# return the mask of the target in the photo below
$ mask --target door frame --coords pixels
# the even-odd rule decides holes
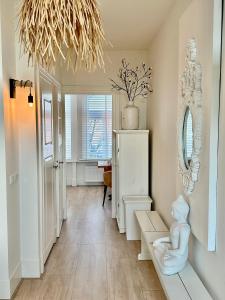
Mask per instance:
[[[41,78],[51,84],[57,87],[62,92],[61,84],[51,75],[41,67],[35,66],[35,83],[36,81],[35,89],[35,93],[37,97],[36,106],[36,116],[37,138],[38,162],[37,160],[38,168],[38,186],[39,196],[38,194],[39,200],[39,242],[40,264],[40,269],[42,274],[44,271],[44,255],[43,251],[44,241],[44,185],[43,178],[44,180],[43,155],[43,142],[42,113],[42,101],[40,89],[40,80]],[[53,133],[53,137],[55,140],[55,133]],[[54,100],[54,90],[53,92],[53,102]],[[64,135],[63,137],[63,146],[64,144]],[[62,98],[64,108],[63,96]],[[53,105],[54,108],[54,102]],[[63,130],[64,133],[64,127]]]
[[[66,184],[65,179],[66,181],[65,175],[66,177],[65,170],[65,110],[64,99],[62,93],[62,88],[60,84],[56,81],[55,80],[53,91],[53,96],[55,100],[53,103],[53,107],[54,141],[54,150],[56,155],[55,157],[55,161],[57,166],[55,174],[55,178],[56,182],[60,180],[59,177],[60,176],[59,172],[62,171],[63,182],[62,183],[62,192],[63,196],[62,203],[63,208],[62,221],[66,219],[67,219],[67,212],[66,189]],[[58,149],[59,135],[58,137],[59,129],[59,113],[58,115],[59,109],[59,103],[60,101],[61,111],[61,123],[62,129],[61,127],[62,133],[62,146],[61,144],[62,150],[62,164],[59,160],[58,153],[56,153]],[[57,237],[59,237],[61,229],[61,227],[59,223],[59,218],[57,218]],[[59,186],[55,185],[55,195],[56,197],[60,197],[59,193],[60,189]],[[59,212],[59,198],[56,199],[57,205],[57,215]]]

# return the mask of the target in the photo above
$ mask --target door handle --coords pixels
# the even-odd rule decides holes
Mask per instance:
[[[57,169],[58,167],[59,169],[59,162],[57,161],[53,163],[53,168]]]
[[[61,164],[65,163],[62,161],[55,161],[53,164],[54,169],[55,168],[59,168]]]

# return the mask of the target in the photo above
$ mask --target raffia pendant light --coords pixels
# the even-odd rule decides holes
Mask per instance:
[[[105,39],[98,7],[96,0],[23,0],[20,12],[19,26],[20,34],[20,40],[24,52],[28,54],[28,61],[35,62],[44,67],[50,69],[55,66],[57,58],[61,56],[67,63],[68,67],[76,68],[81,66],[89,70],[93,70],[97,66],[104,67],[102,43]]]

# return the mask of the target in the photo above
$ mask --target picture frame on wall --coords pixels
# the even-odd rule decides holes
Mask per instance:
[[[44,98],[43,99],[43,153],[44,159],[48,159],[53,156],[53,117],[52,104],[52,100]]]
[[[52,136],[52,104],[50,100],[48,100],[44,99],[44,139],[45,145],[52,144],[53,137]]]

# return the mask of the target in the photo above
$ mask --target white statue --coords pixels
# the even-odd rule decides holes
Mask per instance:
[[[188,244],[190,233],[190,227],[187,222],[187,218],[189,211],[189,206],[184,199],[182,195],[180,195],[177,200],[173,202],[172,207],[171,214],[175,220],[170,229],[170,236],[161,238],[156,240],[153,244],[154,248],[154,252],[161,270],[163,274],[167,275],[171,275],[181,271],[185,267],[188,256]]]

